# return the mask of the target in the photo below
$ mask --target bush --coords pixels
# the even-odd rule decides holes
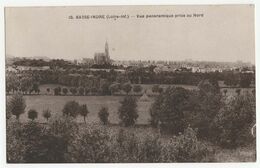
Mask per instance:
[[[110,150],[109,145],[109,138],[108,134],[105,129],[102,129],[98,127],[94,127],[88,126],[84,132],[74,140],[72,147],[72,158],[73,162],[82,163],[104,163],[109,162],[110,157],[109,150]]]
[[[137,110],[137,106],[136,99],[134,97],[130,96],[125,96],[127,97],[124,97],[123,101],[119,102],[121,103],[121,105],[118,110],[119,118],[121,121],[121,125],[122,123],[125,127],[132,126],[134,125],[138,117]]]
[[[12,121],[8,120],[7,122],[6,140],[6,151],[7,155],[6,155],[8,164],[9,163],[24,163],[25,147],[25,146],[21,137],[22,132],[22,128],[21,123],[20,123],[17,121]]]
[[[38,163],[42,161],[42,160],[41,156],[45,154],[41,153],[43,152],[43,149],[40,148],[40,145],[42,141],[42,135],[44,134],[44,130],[42,126],[39,124],[35,122],[29,122],[29,123],[24,125],[22,132],[21,139],[22,139],[25,146],[25,150],[24,159],[26,163]]]
[[[160,162],[161,162],[162,148],[162,144],[158,136],[148,135],[146,135],[141,143],[139,147],[140,153],[139,151],[138,158],[139,162],[149,163]]]
[[[198,140],[196,136],[197,133],[193,129],[188,127],[189,128],[185,129],[184,133],[179,135],[179,136],[171,138],[169,142],[165,144],[162,150],[162,161],[165,162],[198,162],[203,160],[209,153],[209,152],[205,145],[199,141]]]
[[[108,108],[106,107],[102,107],[99,112],[98,115],[100,120],[103,124],[104,125],[108,124],[108,115],[109,117]]]
[[[17,122],[14,123],[8,122],[7,142],[7,161],[10,163],[64,163],[68,162],[85,163],[130,163],[165,162],[198,162],[203,161],[210,153],[203,143],[199,142],[196,136],[196,131],[190,128],[185,129],[184,134],[165,139],[147,132],[139,132],[139,135],[136,134],[136,130],[125,129],[125,130],[114,131],[109,128],[98,125],[82,125],[79,130],[78,124],[68,117],[64,118],[63,117],[49,122],[48,125],[43,125],[33,122],[23,125]]]
[[[35,122],[30,122],[26,124],[21,124],[17,122],[8,122],[7,141],[7,159],[8,163],[63,163],[71,161],[69,151],[69,145],[77,134],[78,133],[77,128],[73,122],[67,118],[65,119],[59,119],[52,122],[47,126],[39,124]]]

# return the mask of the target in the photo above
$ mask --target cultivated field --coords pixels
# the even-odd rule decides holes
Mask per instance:
[[[99,122],[98,113],[102,106],[108,107],[109,111],[109,122],[115,124],[119,122],[117,111],[118,113],[118,107],[120,106],[120,102],[123,98],[123,96],[59,96],[37,95],[33,95],[31,96],[24,96],[26,103],[26,112],[20,116],[20,121],[24,122],[28,121],[27,113],[29,109],[35,109],[38,113],[38,117],[35,121],[42,122],[46,122],[42,115],[42,110],[49,108],[52,113],[52,117],[58,115],[56,116],[62,115],[62,110],[66,102],[74,100],[81,104],[87,104],[90,113],[88,114],[87,118],[87,122]],[[136,97],[138,101],[138,114],[139,116],[137,120],[137,124],[148,124],[150,119],[149,108],[153,101],[153,98],[149,98],[149,101],[139,101],[140,97]],[[83,117],[79,116],[78,115],[77,122],[83,122]],[[7,99],[10,97],[8,95]]]

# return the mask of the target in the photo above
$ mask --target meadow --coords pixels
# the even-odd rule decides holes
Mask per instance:
[[[52,92],[54,88],[59,86],[64,87],[60,85],[54,85],[49,84],[45,85],[40,86],[41,93],[38,95],[24,95],[26,102],[26,112],[19,117],[22,122],[26,122],[29,120],[27,116],[27,112],[31,109],[35,109],[38,113],[38,117],[35,121],[42,123],[47,122],[42,115],[43,110],[50,109],[52,113],[52,117],[50,118],[57,117],[62,115],[62,110],[66,102],[75,100],[80,104],[87,104],[89,112],[90,112],[87,117],[87,123],[99,122],[98,113],[101,107],[107,107],[109,111],[109,122],[112,124],[118,124],[119,122],[118,114],[118,109],[120,105],[120,101],[124,98],[124,93],[119,96],[74,96],[69,94],[66,96],[53,96]],[[142,93],[135,97],[137,98],[138,112],[139,117],[138,118],[136,124],[143,125],[149,124],[150,118],[149,109],[154,100],[154,95],[159,93],[152,93],[152,85],[141,85],[143,89],[142,92],[146,91],[147,95],[150,95],[148,101],[143,101],[139,100],[142,94]],[[241,94],[252,93],[253,88],[221,88],[222,95],[226,89],[227,91],[227,96],[233,96],[237,95],[236,90],[241,89]],[[172,85],[170,86],[182,87],[186,89],[193,90],[198,89],[197,86],[185,85]],[[83,117],[79,116],[76,119],[77,122],[83,122]],[[159,85],[164,89],[171,85]],[[46,92],[47,88],[50,88],[51,92],[50,93]],[[8,98],[11,96],[7,96],[7,100]]]
[[[29,120],[27,116],[27,112],[31,109],[35,109],[38,113],[38,117],[35,121],[42,123],[47,122],[42,115],[43,109],[50,109],[52,113],[52,117],[56,116],[62,116],[62,110],[66,102],[75,100],[80,104],[87,104],[88,109],[89,113],[86,120],[88,123],[99,122],[98,113],[101,107],[108,107],[109,113],[109,122],[113,124],[119,124],[118,111],[118,107],[120,106],[120,102],[123,98],[123,96],[61,96],[39,95],[35,95],[29,96],[24,96],[26,102],[26,106],[25,113],[20,116],[20,122],[26,122]],[[139,116],[137,120],[137,124],[148,124],[150,119],[149,110],[154,98],[150,97],[148,101],[139,101],[140,96],[136,96],[137,100],[138,110],[138,114]],[[76,119],[77,122],[84,122],[83,117],[79,116]],[[7,99],[11,97],[8,96]]]

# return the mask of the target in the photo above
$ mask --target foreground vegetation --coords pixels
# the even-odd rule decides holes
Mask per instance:
[[[74,100],[66,102],[62,110],[62,115],[56,116],[52,116],[52,109],[43,110],[43,116],[47,121],[43,124],[37,123],[35,119],[38,117],[38,112],[32,108],[27,112],[30,122],[25,123],[21,123],[19,119],[21,114],[25,113],[26,104],[22,94],[13,95],[7,105],[7,154],[8,162],[23,162],[27,163],[38,162],[82,162],[86,163],[97,162],[202,162],[219,161],[222,149],[229,151],[250,147],[252,153],[247,161],[255,161],[255,137],[251,133],[251,129],[255,122],[255,93],[237,94],[236,96],[230,97],[223,95],[217,85],[207,80],[202,80],[198,86],[198,90],[189,90],[179,87],[169,87],[158,95],[150,108],[150,115],[151,119],[150,124],[141,129],[136,124],[139,116],[136,96],[128,95],[122,98],[119,102],[117,113],[119,121],[119,125],[111,127],[109,119],[110,113],[108,107],[101,107],[96,115],[100,118],[100,123],[94,125],[87,122],[88,115],[93,112],[88,107],[88,102],[80,103]],[[77,115],[83,118],[84,122],[80,123],[76,122]],[[11,115],[15,115],[16,119],[12,119]],[[237,155],[238,159],[242,156]]]
[[[96,162],[102,163],[107,162],[191,162],[205,161],[203,159],[208,157],[210,153],[204,144],[196,138],[196,133],[193,129],[189,128],[181,135],[174,137],[170,137],[166,138],[160,137],[158,133],[153,133],[143,130],[137,135],[135,130],[120,128],[117,129],[98,125],[89,125],[85,124],[79,125],[75,123],[72,119],[66,117],[54,120],[49,123],[44,125],[38,124],[32,121],[26,124],[21,124],[15,121],[11,122],[8,122],[8,127],[7,140],[8,144],[7,149],[7,161],[13,163],[28,163],[41,162],[45,163],[75,162],[79,163],[83,162],[87,163]]]

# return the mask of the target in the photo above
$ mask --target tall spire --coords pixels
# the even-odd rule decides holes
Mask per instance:
[[[109,54],[109,49],[107,40],[106,39],[105,48],[105,53],[107,58],[110,59]]]

